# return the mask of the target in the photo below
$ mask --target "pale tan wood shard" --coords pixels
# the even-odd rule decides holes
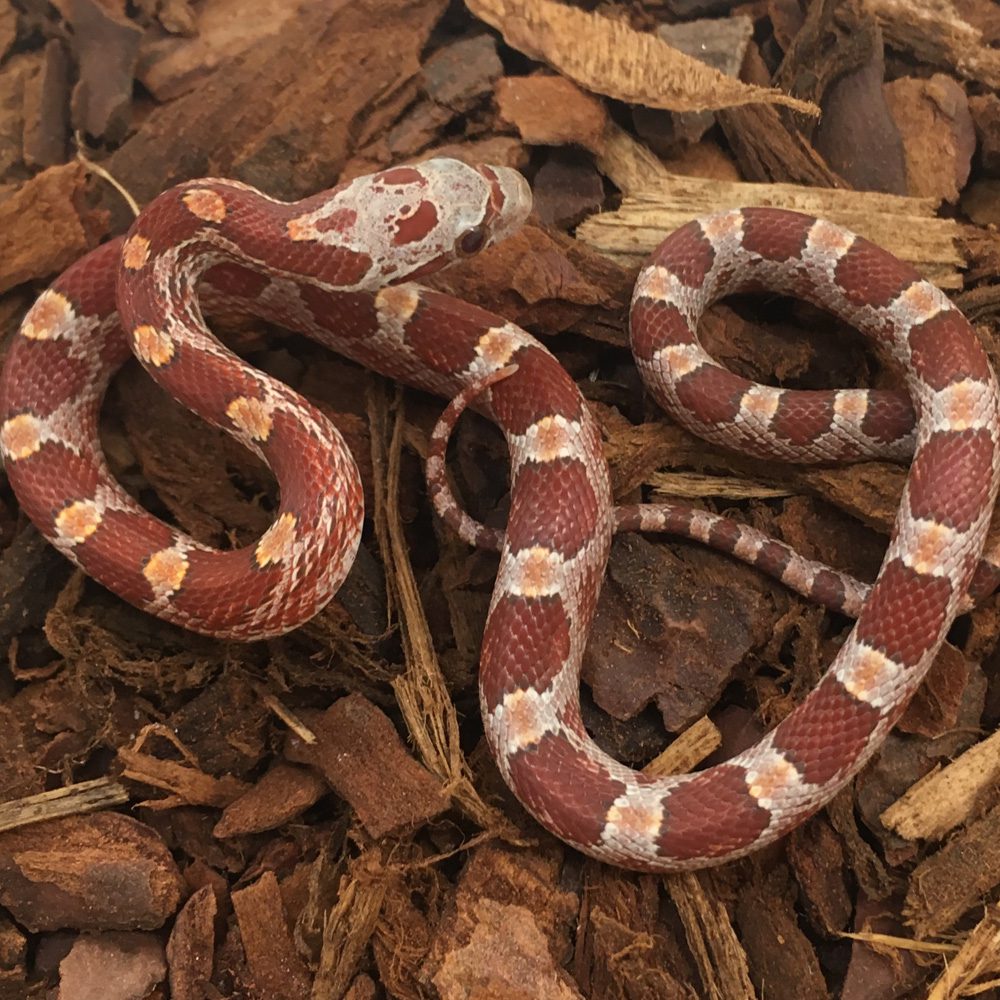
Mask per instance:
[[[931,773],[912,787],[881,814],[880,818],[885,825],[906,839],[940,839],[956,827],[972,818],[984,801],[992,797],[1000,776],[1000,732],[993,735],[972,747],[943,769]]]
[[[648,777],[662,777],[667,775],[687,773],[701,763],[721,745],[722,737],[718,728],[707,716],[699,719],[680,735],[642,770]]]
[[[617,211],[595,214],[578,226],[577,237],[624,267],[637,269],[646,257],[669,233],[696,217],[735,207],[778,207],[802,212],[833,221],[863,236],[916,267],[923,276],[945,289],[961,289],[963,260],[956,244],[960,230],[956,221],[936,218],[934,200],[836,189],[813,188],[784,184],[762,184],[700,179],[661,172],[654,185],[631,190]]]
[[[86,813],[113,808],[128,803],[129,795],[124,786],[110,778],[105,777],[75,784],[0,804],[0,832],[61,817]]]

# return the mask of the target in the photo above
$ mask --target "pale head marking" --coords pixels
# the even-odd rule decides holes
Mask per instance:
[[[520,228],[531,210],[531,192],[525,179],[514,169],[496,166],[470,166],[455,159],[435,158],[416,165],[401,165],[355,179],[339,188],[300,203],[298,213],[285,225],[291,239],[347,249],[373,261],[367,272],[351,288],[376,290],[380,286],[422,276],[502,240]]]

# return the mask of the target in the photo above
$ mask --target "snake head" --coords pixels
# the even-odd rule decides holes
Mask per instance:
[[[368,291],[428,275],[459,259],[471,256],[513,234],[522,224],[531,210],[531,190],[522,175],[511,168],[496,166],[471,166],[451,158],[434,158],[419,164],[395,167],[358,178],[341,187],[303,202],[288,226],[289,234],[297,241],[307,240],[365,256],[368,264],[351,288]]]
[[[485,165],[470,167],[457,161],[442,158],[429,161],[427,165],[434,165],[451,176],[453,188],[456,192],[453,217],[449,220],[454,239],[452,260],[470,256],[493,244],[500,242],[518,230],[530,213],[532,205],[532,194],[527,182],[519,172],[510,168]],[[483,187],[484,180],[488,188],[485,201]]]

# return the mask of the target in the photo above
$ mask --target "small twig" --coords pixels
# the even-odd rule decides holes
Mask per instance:
[[[267,707],[279,718],[305,743],[313,746],[317,741],[315,734],[274,696],[266,693],[260,692],[262,700]]]
[[[871,945],[881,945],[901,950],[949,955],[959,952],[959,946],[950,944],[919,941],[898,936],[875,933],[840,932],[839,936],[859,941]]]
[[[721,735],[717,727],[706,717],[702,717],[681,734],[642,770],[649,777],[664,777],[669,775],[686,773],[690,771],[721,745]]]
[[[76,159],[91,172],[102,178],[114,188],[128,205],[134,216],[138,216],[141,210],[136,200],[120,182],[102,166],[89,158],[84,152],[84,143],[81,135],[78,131],[75,135],[76,153]]]
[[[4,803],[0,807],[0,832],[55,818],[92,812],[125,804],[129,799],[129,794],[123,785],[108,777],[104,777],[71,785]]]

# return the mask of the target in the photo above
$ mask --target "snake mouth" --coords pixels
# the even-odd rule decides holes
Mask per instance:
[[[527,180],[520,172],[510,167],[482,165],[475,169],[490,183],[490,198],[483,221],[490,231],[490,245],[500,242],[519,230],[531,213],[533,201],[532,192]]]

